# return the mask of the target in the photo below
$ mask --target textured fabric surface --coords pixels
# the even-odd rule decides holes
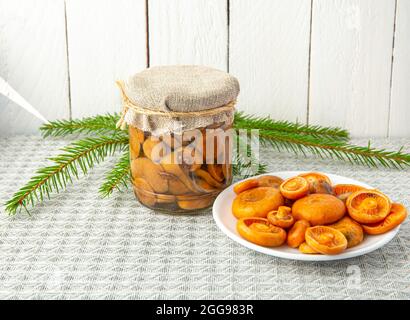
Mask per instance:
[[[159,298],[170,299],[210,299],[214,298],[247,299],[410,299],[410,226],[408,220],[404,223],[397,237],[384,247],[367,255],[347,260],[314,263],[279,259],[251,251],[235,243],[219,231],[212,219],[211,210],[205,210],[200,215],[176,216],[157,213],[139,205],[131,191],[104,199],[98,198],[97,191],[105,173],[115,162],[111,158],[107,163],[96,168],[89,175],[31,211],[32,217],[23,213],[9,218],[0,208],[0,298],[16,298],[129,299]],[[348,176],[370,184],[384,191],[394,199],[410,207],[410,172],[354,166],[341,162],[299,157],[263,148],[263,158],[272,171],[289,170],[316,170]],[[0,202],[4,203],[33,173],[36,168],[45,164],[44,158],[55,155],[58,148],[66,144],[64,140],[43,140],[37,137],[0,138]],[[401,144],[410,147],[410,140],[376,141],[375,146],[397,149]]]
[[[236,100],[239,93],[239,84],[237,79],[226,72],[204,66],[190,65],[179,65],[177,66],[162,66],[152,67],[136,74],[125,81],[118,82],[123,95],[124,113],[124,119],[128,124],[146,131],[153,131],[164,132],[164,130],[188,130],[206,126],[210,124],[223,122],[230,123],[233,117],[233,110],[222,111],[216,114],[191,117],[174,117],[145,114],[136,111],[132,108],[128,108],[129,105],[153,111],[170,112],[181,112],[186,113],[203,111],[218,108]]]

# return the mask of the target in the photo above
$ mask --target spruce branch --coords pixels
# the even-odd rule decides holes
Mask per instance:
[[[261,117],[253,115],[248,115],[241,112],[236,112],[234,119],[234,127],[237,129],[259,129],[292,133],[300,135],[310,135],[319,138],[325,138],[343,141],[349,141],[349,134],[347,130],[335,127],[326,127],[315,125],[306,125],[295,122],[295,123],[287,121],[280,121],[274,120],[269,117]]]
[[[129,152],[128,147],[127,149],[120,158],[112,170],[108,172],[105,178],[105,182],[101,186],[99,189],[99,193],[100,193],[102,197],[107,197],[111,195],[115,189],[122,192],[122,188],[128,189],[128,184],[130,177],[130,167]]]
[[[239,177],[243,179],[253,176],[262,174],[267,172],[267,165],[259,162],[259,159],[256,159],[252,149],[252,141],[245,140],[241,135],[237,135],[236,138],[237,139],[236,144],[238,147],[238,151],[234,152],[233,161],[233,166],[232,171],[233,175]]]
[[[18,209],[25,208],[27,212],[27,207],[30,203],[33,207],[36,202],[43,201],[45,197],[50,198],[50,193],[54,191],[58,193],[61,190],[66,188],[67,183],[73,183],[73,177],[78,179],[80,170],[85,174],[97,163],[103,161],[107,156],[112,154],[117,150],[122,149],[128,145],[128,138],[119,135],[110,137],[104,136],[96,138],[87,138],[74,142],[70,145],[62,149],[63,153],[55,157],[49,158],[54,164],[37,170],[36,175],[30,179],[28,183],[15,193],[10,200],[5,203],[6,211],[10,214],[15,214]]]
[[[236,162],[232,167],[232,174],[243,179],[253,176],[263,174],[267,172],[267,165],[263,163],[260,163],[256,164],[257,166],[256,170],[255,170],[251,161],[244,161],[244,159],[240,158],[238,158]]]
[[[79,133],[87,134],[91,133],[97,135],[110,133],[115,132],[120,132],[122,131],[115,126],[120,116],[116,113],[112,114],[98,115],[97,116],[80,119],[64,120],[60,120],[52,121],[41,126],[40,129],[44,138],[50,136],[57,137],[66,136],[72,134],[81,134]]]
[[[104,196],[109,196],[116,188],[120,191],[127,186],[130,174],[130,165],[127,151],[129,140],[126,132],[116,128],[119,114],[108,114],[76,120],[58,120],[42,126],[41,130],[44,137],[51,136],[63,136],[83,133],[92,135],[109,134],[111,136],[98,136],[94,138],[87,138],[77,141],[62,149],[65,152],[48,160],[53,161],[53,165],[38,169],[35,176],[31,178],[27,184],[14,194],[6,204],[6,212],[13,215],[20,209],[44,200],[45,197],[50,198],[50,193],[54,191],[58,192],[66,187],[67,183],[72,183],[73,177],[78,178],[80,170],[85,175],[90,168],[118,150],[125,151],[113,169],[106,175],[106,179],[99,191]],[[317,126],[310,126],[284,121],[276,121],[269,118],[252,116],[241,113],[235,113],[234,129],[259,129],[259,136],[261,145],[269,145],[280,151],[284,150],[298,154],[306,155],[310,153],[322,158],[334,158],[371,167],[382,166],[392,168],[402,168],[410,166],[410,154],[403,152],[403,148],[397,151],[372,148],[370,143],[365,147],[348,144],[348,132],[342,129]],[[233,174],[242,177],[266,173],[267,167],[263,164],[259,164],[255,168],[255,161],[248,151],[247,158],[238,158],[233,166]]]
[[[307,152],[323,158],[336,158],[340,160],[346,160],[353,164],[358,164],[373,167],[377,167],[381,166],[391,168],[403,169],[405,167],[410,166],[410,154],[402,152],[402,148],[397,151],[391,151],[383,149],[375,149],[369,145],[365,147],[352,145],[345,142],[313,137],[269,130],[260,130],[259,133],[260,140],[262,144],[268,144],[280,151],[284,150],[292,152],[296,154],[301,154],[306,155]]]

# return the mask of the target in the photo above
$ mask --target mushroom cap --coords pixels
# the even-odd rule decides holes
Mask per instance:
[[[292,213],[297,221],[303,219],[311,223],[314,227],[316,225],[321,225],[333,223],[340,219],[344,216],[346,212],[346,208],[343,202],[336,197],[332,195],[326,194],[312,194],[307,196],[296,201],[293,205],[292,209]]]

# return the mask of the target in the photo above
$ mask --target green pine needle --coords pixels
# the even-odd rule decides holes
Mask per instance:
[[[294,123],[287,121],[280,121],[274,120],[269,117],[260,117],[252,115],[247,115],[242,112],[235,112],[234,127],[237,129],[260,129],[291,133],[301,135],[308,135],[319,138],[327,138],[335,140],[345,141],[349,141],[349,134],[347,130],[335,127],[325,127],[314,125],[306,125],[298,123]]]
[[[251,115],[247,115],[242,112],[235,112],[234,126],[238,129],[259,129],[274,130],[283,132],[296,133],[302,135],[310,135],[318,137],[325,137],[345,141],[349,140],[349,135],[347,131],[343,129],[337,128],[317,126],[311,126],[285,121],[275,121],[268,117],[259,117]],[[53,136],[55,137],[81,133],[98,135],[104,133],[117,132],[122,130],[116,128],[116,124],[119,119],[119,114],[115,113],[114,114],[98,115],[97,116],[74,120],[57,120],[41,126],[40,129],[44,137]]]
[[[130,169],[129,152],[128,147],[127,149],[120,158],[112,170],[108,172],[105,178],[105,182],[100,186],[99,192],[103,197],[107,197],[111,195],[115,189],[121,192],[123,187],[127,189],[128,188],[128,184],[130,177]]]
[[[103,136],[96,138],[87,138],[74,142],[70,145],[62,149],[63,153],[55,157],[48,159],[54,162],[53,165],[38,169],[35,176],[31,178],[27,184],[14,194],[10,200],[5,203],[6,211],[10,214],[15,214],[18,209],[25,208],[30,204],[34,206],[36,202],[42,202],[45,197],[50,198],[50,193],[54,191],[58,193],[60,190],[65,189],[68,183],[72,183],[74,177],[78,179],[80,169],[84,175],[96,164],[104,160],[107,156],[112,154],[117,150],[122,149],[128,145],[128,137],[117,136]]]
[[[262,144],[267,145],[267,144],[280,151],[286,150],[298,154],[306,155],[308,152],[322,158],[334,158],[356,164],[372,167],[379,167],[394,168],[401,169],[410,166],[410,154],[402,152],[402,148],[397,151],[390,151],[383,149],[379,149],[373,148],[369,145],[365,147],[357,146],[338,141],[333,140],[302,135],[297,135],[285,132],[281,132],[269,130],[259,130],[259,137]]]
[[[113,114],[99,115],[93,117],[89,117],[81,119],[67,120],[60,120],[52,121],[40,127],[43,137],[53,136],[58,137],[66,136],[72,134],[81,134],[79,133],[88,134],[92,133],[96,135],[104,134],[121,131],[115,126],[120,117],[117,113]]]
[[[259,163],[259,159],[256,159],[252,153],[252,147],[250,141],[245,140],[239,135],[236,136],[237,139],[236,144],[239,148],[234,153],[233,166],[232,170],[235,177],[243,179],[253,176],[263,174],[267,172],[267,164]],[[243,154],[246,149],[246,159]]]
[[[241,179],[245,179],[252,176],[260,175],[266,173],[267,173],[267,165],[263,163],[261,163],[257,164],[257,166],[256,171],[253,167],[251,162],[244,162],[243,160],[239,159],[238,159],[236,163],[232,167],[232,171],[234,176]]]

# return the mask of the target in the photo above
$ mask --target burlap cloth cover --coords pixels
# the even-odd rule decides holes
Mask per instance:
[[[123,101],[123,116],[120,125],[125,123],[146,131],[161,133],[165,131],[173,131],[188,130],[207,126],[214,123],[230,123],[233,119],[235,101],[239,93],[239,84],[236,78],[225,72],[204,66],[188,65],[180,65],[178,66],[164,66],[152,67],[136,74],[125,81],[118,81],[121,90]]]

